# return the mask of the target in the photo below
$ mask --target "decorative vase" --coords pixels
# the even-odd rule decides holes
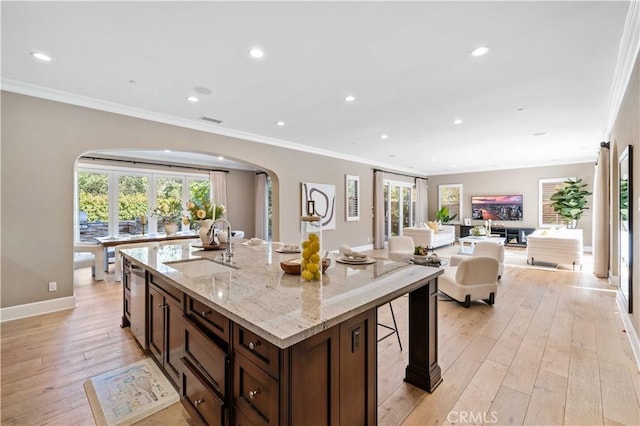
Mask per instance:
[[[301,216],[301,234],[302,238],[301,247],[301,279],[304,281],[322,281],[322,268],[321,264],[322,248],[322,217],[314,215],[315,211],[313,201],[308,201],[307,208],[307,216]]]
[[[214,239],[214,235],[212,227],[214,221],[211,219],[206,219],[202,221],[200,226],[199,235],[202,245],[211,245]]]
[[[170,223],[165,223],[164,226],[163,224],[166,235],[171,235],[176,234],[176,233],[178,230],[178,224],[172,222]]]

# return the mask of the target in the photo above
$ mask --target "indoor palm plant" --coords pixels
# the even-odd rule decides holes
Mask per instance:
[[[593,194],[584,188],[588,185],[582,182],[582,178],[575,180],[569,179],[564,182],[550,198],[552,208],[557,214],[567,221],[568,228],[575,228],[578,221],[582,216],[587,208],[587,196]]]
[[[456,214],[452,215],[454,216],[449,216],[449,210],[448,206],[443,206],[438,210],[436,219],[438,223],[445,224],[445,225],[452,221],[458,215]]]

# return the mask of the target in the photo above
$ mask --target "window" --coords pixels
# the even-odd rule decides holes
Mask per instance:
[[[410,226],[414,222],[415,206],[415,187],[412,183],[389,181],[385,181],[384,186],[385,208],[385,238],[387,241],[390,236],[402,235],[403,228]]]
[[[96,237],[103,237],[109,235],[109,174],[105,172],[91,171],[78,171],[78,221],[80,232],[80,241],[89,242],[93,242]]]
[[[576,178],[565,177],[561,178],[555,178],[539,179],[539,222],[538,226],[541,228],[547,228],[553,226],[564,225],[564,220],[552,209],[551,204],[550,197],[557,191],[559,187],[563,186],[565,181],[569,179],[574,179]]]
[[[149,176],[129,174],[120,174],[118,177],[118,235],[133,235],[142,233],[142,226],[140,222],[140,217],[148,215],[149,207]]]
[[[359,220],[359,176],[346,175],[345,192],[346,202],[345,200],[346,212],[346,221],[355,221]]]
[[[210,199],[210,185],[208,175],[165,172],[161,174],[148,169],[118,167],[99,165],[79,164],[77,176],[78,210],[76,214],[79,231],[78,240],[84,242],[95,242],[95,237],[142,234],[140,218],[143,214],[149,218],[145,233],[163,232],[163,222],[149,215],[160,202],[172,202],[183,214],[188,200],[200,196]],[[189,229],[188,224],[185,230]]]
[[[461,184],[438,185],[438,210],[442,209],[442,207],[447,207],[449,211],[448,216],[454,218],[450,223],[461,223],[463,207],[462,199],[463,195],[463,185]]]

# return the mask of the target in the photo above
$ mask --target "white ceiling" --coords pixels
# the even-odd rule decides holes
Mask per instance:
[[[245,138],[330,153],[375,165],[427,175],[593,161],[606,132],[609,99],[619,44],[629,3],[624,1],[469,2],[2,2],[2,89],[130,113]],[[492,48],[485,57],[471,57],[470,51],[481,44]],[[47,64],[31,58],[30,52],[43,51],[54,58]],[[266,55],[258,61],[247,54],[254,45],[263,48]],[[222,124],[203,123],[199,116],[221,119]],[[197,94],[195,87],[208,87],[210,95]],[[186,96],[199,95],[198,103],[188,103]],[[352,104],[343,100],[349,93],[357,98]]]

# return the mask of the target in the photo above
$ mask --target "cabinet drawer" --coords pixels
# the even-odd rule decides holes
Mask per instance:
[[[187,315],[196,323],[205,327],[223,339],[225,343],[229,343],[230,331],[230,322],[226,317],[197,300],[189,297],[187,299]]]
[[[235,352],[234,365],[234,397],[237,411],[241,411],[244,416],[254,424],[279,424],[279,389],[278,382],[263,370],[243,356]]]
[[[234,413],[234,426],[253,426],[253,424],[249,420],[241,411],[236,409]]]
[[[220,348],[192,323],[189,319],[185,319],[185,353],[194,364],[202,368],[211,381],[214,387],[224,400],[226,393],[226,385],[228,358],[224,351]]]
[[[234,325],[234,349],[259,366],[271,374],[272,376],[277,378],[279,374],[279,348],[263,339],[254,333],[247,330],[237,325]]]
[[[225,424],[224,419],[225,410],[224,403],[215,393],[214,391],[207,386],[205,381],[196,371],[189,361],[183,360],[185,365],[182,374],[182,393],[183,401],[199,414],[206,423],[210,425],[221,425]]]

